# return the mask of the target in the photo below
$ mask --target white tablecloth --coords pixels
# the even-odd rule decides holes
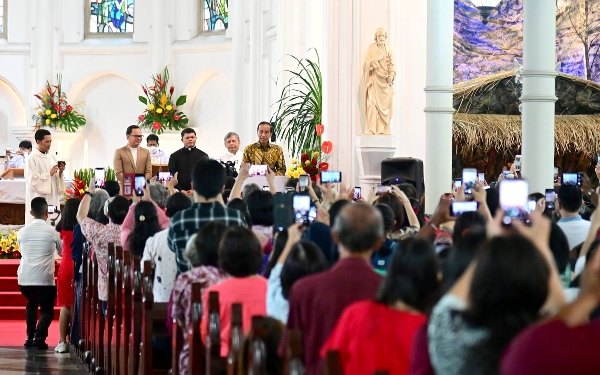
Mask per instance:
[[[25,192],[26,188],[25,179],[19,180],[0,180],[0,203],[23,204],[25,203]]]

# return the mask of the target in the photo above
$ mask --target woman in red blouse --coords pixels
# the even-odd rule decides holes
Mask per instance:
[[[327,350],[338,350],[344,375],[358,375],[371,374],[378,370],[386,370],[391,375],[403,375],[408,373],[414,336],[417,331],[427,320],[427,314],[433,306],[437,299],[440,285],[438,277],[439,266],[435,250],[426,240],[410,238],[400,243],[400,249],[393,256],[376,301],[360,301],[350,306],[345,310],[332,333],[321,350],[321,356],[325,357]]]

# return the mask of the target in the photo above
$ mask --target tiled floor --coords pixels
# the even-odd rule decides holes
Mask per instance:
[[[54,353],[53,347],[47,350],[30,349],[20,348],[12,348],[0,347],[0,374],[5,375],[37,374],[60,375],[81,375],[87,373],[84,372],[79,359],[67,353],[63,354]]]

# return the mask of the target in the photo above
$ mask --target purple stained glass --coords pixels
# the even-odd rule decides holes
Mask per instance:
[[[134,20],[134,0],[90,0],[90,33],[116,33],[133,32]]]

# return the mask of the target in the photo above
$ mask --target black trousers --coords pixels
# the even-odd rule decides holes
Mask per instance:
[[[21,293],[27,298],[26,314],[27,336],[30,338],[36,337],[44,340],[48,335],[48,329],[54,317],[54,307],[57,291],[56,286],[20,286]],[[40,309],[40,318],[36,325],[38,306]]]

